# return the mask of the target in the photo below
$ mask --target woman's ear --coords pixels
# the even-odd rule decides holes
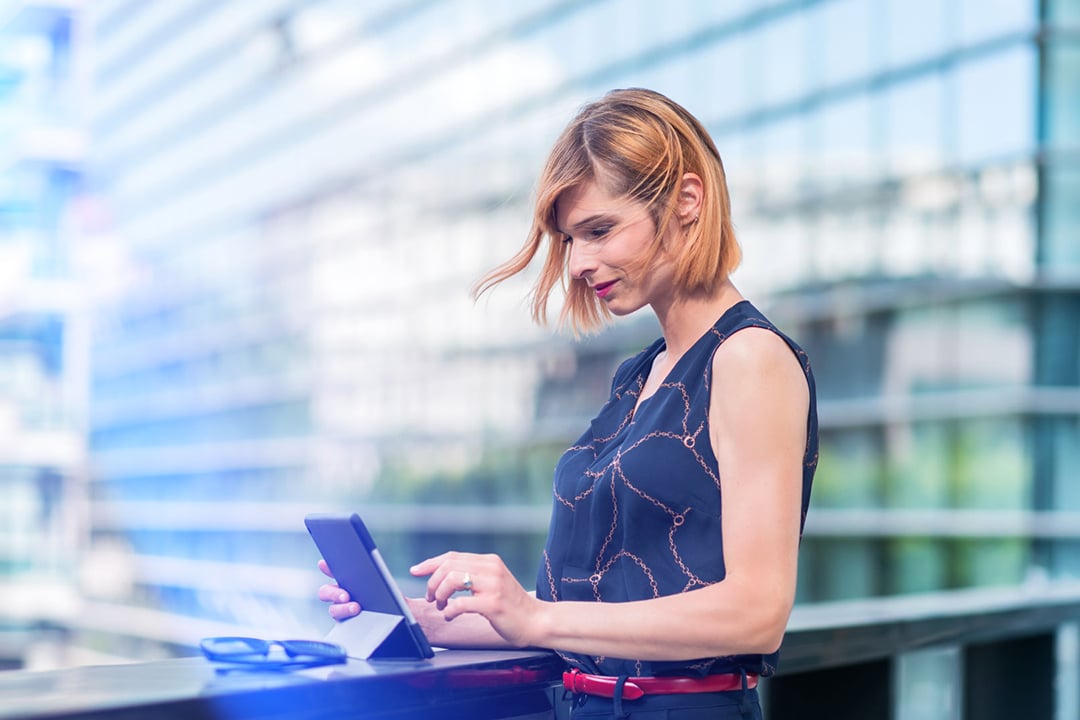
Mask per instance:
[[[704,191],[702,179],[696,174],[687,172],[683,176],[678,193],[676,210],[682,224],[691,224],[697,221],[702,208]]]

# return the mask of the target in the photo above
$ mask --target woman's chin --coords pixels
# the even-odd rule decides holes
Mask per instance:
[[[616,302],[608,303],[607,308],[611,314],[617,317],[623,317],[634,313],[641,309],[644,305],[626,305]]]

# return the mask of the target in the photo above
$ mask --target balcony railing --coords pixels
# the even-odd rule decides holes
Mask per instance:
[[[1074,720],[1080,717],[1080,582],[1044,582],[1014,587],[977,589],[799,606],[793,615],[785,641],[779,674],[765,683],[762,693],[768,720],[800,719],[983,720],[1022,718],[1033,720]]]
[[[798,606],[784,644],[780,673],[760,686],[765,715],[770,720],[800,719],[919,720],[1074,720],[1080,716],[1080,582],[1058,582]],[[362,661],[295,673],[220,673],[198,656],[146,663],[37,672],[0,672],[0,720],[53,718],[330,717],[344,713],[357,718],[422,718],[436,713],[446,718],[567,718],[569,707],[558,684],[562,663],[546,652],[446,651],[429,661],[388,660]]]

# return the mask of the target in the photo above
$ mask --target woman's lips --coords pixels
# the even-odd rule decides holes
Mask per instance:
[[[617,281],[608,281],[610,282],[601,283],[593,287],[598,297],[602,299],[608,294],[611,288]]]

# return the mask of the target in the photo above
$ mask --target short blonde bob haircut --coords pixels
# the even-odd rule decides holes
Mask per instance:
[[[654,91],[636,88],[615,90],[584,106],[555,142],[539,180],[531,229],[522,248],[512,258],[480,279],[474,288],[476,298],[497,284],[526,269],[547,238],[548,254],[531,295],[532,318],[546,325],[548,299],[554,286],[561,283],[567,295],[559,323],[578,334],[599,329],[612,315],[584,280],[570,278],[568,270],[568,246],[556,223],[556,203],[567,190],[601,179],[609,193],[645,204],[658,235],[642,263],[644,267],[662,251],[670,251],[674,261],[676,281],[687,295],[711,294],[738,265],[741,255],[731,220],[729,194],[722,162],[715,144],[702,124],[679,104]],[[700,176],[704,192],[697,221],[685,223],[686,235],[682,241],[663,238],[663,230],[675,216],[679,190],[686,172]]]

